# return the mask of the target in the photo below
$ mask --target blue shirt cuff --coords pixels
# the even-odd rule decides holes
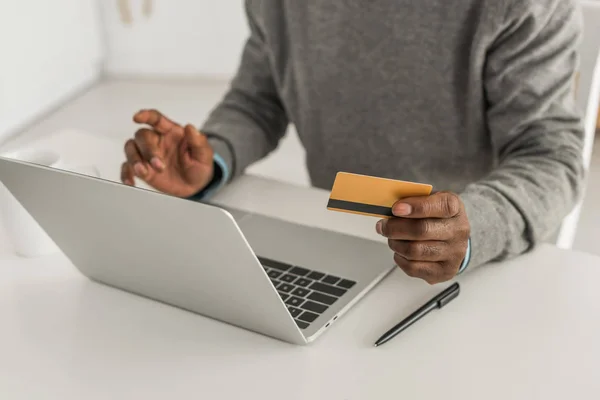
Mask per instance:
[[[471,240],[469,237],[467,250],[465,256],[465,257],[462,264],[459,269],[458,274],[461,274],[468,266],[470,260],[471,254]]]
[[[229,178],[229,172],[227,164],[224,160],[220,155],[215,153],[213,157],[214,167],[213,179],[209,183],[205,188],[198,193],[192,196],[190,199],[197,200],[206,200],[212,196],[220,189],[225,185]]]

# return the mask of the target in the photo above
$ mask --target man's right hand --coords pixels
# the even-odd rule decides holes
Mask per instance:
[[[127,161],[122,164],[121,179],[123,183],[131,186],[135,185],[134,177],[137,177],[161,192],[180,197],[188,197],[197,193],[207,186],[213,177],[213,150],[209,144],[206,137],[191,125],[182,126],[173,122],[156,110],[141,110],[134,115],[133,119],[136,123],[148,125],[136,131],[134,138],[128,140],[125,144],[125,152]]]

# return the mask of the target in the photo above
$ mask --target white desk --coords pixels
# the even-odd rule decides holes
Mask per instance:
[[[600,388],[600,257],[568,252],[545,246],[515,261],[476,270],[460,278],[463,293],[445,309],[435,312],[381,348],[371,347],[376,337],[439,290],[396,271],[310,347],[296,347],[91,282],[80,276],[62,255],[33,260],[21,260],[7,256],[0,260],[0,399],[50,399],[246,399],[478,399],[598,399]],[[328,212],[324,208],[327,193],[286,186],[247,176],[220,195],[222,202],[259,211],[266,210],[290,220],[301,221],[299,210],[308,212],[308,223],[375,238],[372,219]],[[77,136],[96,150],[105,149],[100,167],[105,177],[119,170],[107,161],[120,157],[120,144],[112,144]]]

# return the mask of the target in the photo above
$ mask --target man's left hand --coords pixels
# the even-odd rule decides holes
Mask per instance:
[[[423,279],[430,284],[436,284],[450,280],[457,274],[466,254],[470,232],[470,227],[463,203],[457,194],[446,192],[439,192],[429,196],[406,198],[393,205],[392,210],[395,217],[378,221],[376,229],[378,233],[388,238],[389,247],[395,252],[394,259],[397,265],[409,276]]]

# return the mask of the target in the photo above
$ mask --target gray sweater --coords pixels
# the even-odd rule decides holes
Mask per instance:
[[[209,136],[217,154],[224,160],[227,179],[234,179],[249,165],[274,151],[290,124],[294,125],[306,150],[307,166],[313,185],[330,190],[337,171],[344,171],[433,184],[435,190],[449,190],[461,194],[471,226],[471,267],[521,254],[554,234],[581,194],[583,173],[582,156],[583,133],[580,114],[574,103],[574,78],[577,68],[581,20],[576,0],[343,0],[246,0],[246,8],[251,34],[244,48],[239,69],[227,93],[200,129]]]

